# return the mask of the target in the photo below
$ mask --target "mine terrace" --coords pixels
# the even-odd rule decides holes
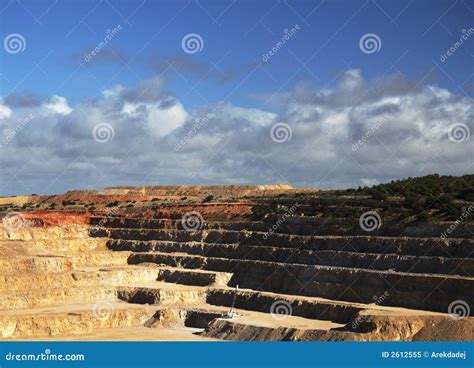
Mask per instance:
[[[0,198],[3,223],[0,229],[0,336],[2,340],[138,340],[327,341],[473,340],[474,274],[472,201],[458,197],[449,202],[426,206],[422,199],[361,191],[320,191],[316,189],[295,189],[287,185],[261,186],[201,186],[116,187],[99,190],[70,191],[62,195]]]

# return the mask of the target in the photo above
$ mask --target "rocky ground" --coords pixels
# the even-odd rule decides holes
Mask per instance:
[[[454,208],[462,208],[458,219],[444,218],[438,210],[436,218],[421,220],[402,197],[375,198],[276,185],[272,186],[146,187],[120,187],[86,191],[72,191],[62,195],[0,198],[3,224],[0,228],[0,335],[3,340],[213,340],[257,341],[303,340],[369,341],[376,340],[473,340],[474,272],[472,202],[456,201]]]

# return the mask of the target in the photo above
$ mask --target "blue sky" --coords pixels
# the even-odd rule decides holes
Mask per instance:
[[[454,175],[472,173],[474,114],[473,107],[474,5],[467,0],[395,1],[275,1],[193,1],[127,0],[84,1],[2,0],[0,4],[0,29],[3,42],[0,63],[0,195],[62,192],[75,188],[92,188],[110,185],[288,183],[293,185],[329,188],[364,185],[435,172]],[[189,35],[199,42],[199,51],[191,52],[182,45]],[[272,135],[282,124],[289,137],[282,143]],[[105,125],[111,137],[105,142],[95,135]],[[453,143],[453,132],[460,128],[466,138]],[[375,50],[367,44],[361,42],[366,38],[375,42]],[[20,51],[9,42],[20,41]]]
[[[258,106],[255,95],[289,89],[301,80],[316,86],[331,86],[336,74],[349,67],[360,68],[367,78],[375,78],[388,72],[399,72],[416,79],[424,75],[447,49],[473,22],[473,14],[469,9],[469,2],[431,1],[279,1],[149,1],[21,1],[2,1],[2,21],[1,30],[3,34],[20,33],[25,37],[27,45],[25,52],[10,58],[2,57],[2,95],[7,95],[16,89],[45,95],[60,94],[73,103],[77,99],[94,97],[105,87],[118,83],[129,86],[156,73],[152,66],[179,56],[210,67],[218,63],[214,70],[217,78],[201,82],[192,90],[199,78],[185,73],[170,75],[170,90],[183,98],[184,105],[189,107],[208,102],[215,102],[230,94],[229,100],[245,106]],[[444,71],[435,70],[429,77],[441,86],[454,91],[464,82],[464,92],[472,93],[472,83],[466,82],[467,70],[473,71],[472,57],[465,47],[442,65]],[[124,29],[107,45],[126,60],[133,59],[126,68],[121,62],[99,62],[88,65],[86,70],[80,66],[87,51],[92,49],[105,37],[107,29],[112,29],[120,24]],[[262,63],[261,57],[282,37],[283,32],[297,24],[302,28],[281,51],[267,63]],[[198,33],[204,40],[203,51],[189,56],[181,48],[181,38],[188,33]],[[366,33],[376,33],[383,43],[379,52],[368,55],[361,52],[358,45],[359,38]],[[256,66],[256,61],[261,63],[265,69],[258,67],[249,79],[245,79]],[[231,75],[225,82],[217,80],[220,73]]]

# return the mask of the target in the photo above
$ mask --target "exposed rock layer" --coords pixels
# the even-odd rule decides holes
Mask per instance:
[[[167,196],[174,199],[172,203],[126,208],[105,207],[95,211],[27,211],[8,219],[0,230],[0,332],[3,339],[67,338],[82,335],[107,337],[106,331],[142,328],[161,330],[178,329],[195,339],[254,340],[353,340],[357,341],[390,340],[473,340],[473,317],[474,295],[473,223],[458,223],[448,236],[440,236],[455,223],[449,222],[416,223],[391,220],[372,232],[363,231],[358,224],[358,216],[365,211],[376,211],[381,203],[373,200],[329,198],[305,195],[303,190],[298,197],[287,195],[295,190],[281,186],[267,187],[190,187],[110,188],[100,191],[78,191],[48,198],[49,204],[74,198],[102,203]],[[228,201],[216,203],[185,203],[174,198],[185,193],[198,196],[212,192],[227,195]],[[186,213],[198,213],[197,226],[189,229],[183,218]],[[241,196],[266,194],[252,199],[230,199],[240,192]],[[458,308],[462,316],[453,314],[453,302]],[[111,331],[110,336],[124,336]]]

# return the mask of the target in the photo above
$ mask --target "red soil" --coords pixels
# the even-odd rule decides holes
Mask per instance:
[[[65,200],[87,203],[99,203],[101,204],[114,202],[115,201],[124,202],[128,200],[133,201],[142,201],[151,200],[154,196],[130,195],[125,194],[121,195],[113,195],[91,194],[84,192],[77,191],[73,193],[68,193],[61,195],[56,195],[48,198],[47,203],[59,203]]]
[[[32,211],[20,213],[21,218],[27,220],[36,226],[46,227],[55,226],[60,226],[66,224],[77,224],[84,225],[89,223],[90,214],[88,212],[72,211]]]
[[[213,203],[209,204],[197,204],[165,206],[155,209],[150,208],[144,211],[135,209],[125,210],[120,212],[127,217],[137,217],[145,219],[158,218],[180,219],[185,213],[195,211],[200,213],[203,218],[208,220],[217,219],[231,219],[244,218],[251,215],[253,205],[250,203],[234,203],[230,204],[224,203]]]

